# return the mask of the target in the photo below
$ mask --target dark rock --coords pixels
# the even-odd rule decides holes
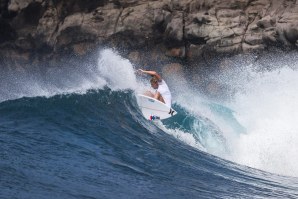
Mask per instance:
[[[15,64],[17,57],[12,53],[5,53],[6,50],[10,52],[15,49],[15,53],[29,53],[29,60],[42,60],[46,58],[57,58],[65,54],[73,54],[79,57],[84,56],[89,52],[100,47],[109,46],[119,49],[129,55],[129,51],[147,51],[146,57],[158,57],[149,53],[161,52],[162,59],[167,59],[166,56],[189,60],[207,56],[204,54],[220,54],[225,53],[229,54],[247,52],[256,52],[277,45],[297,49],[298,31],[298,5],[295,1],[281,0],[231,0],[198,1],[188,0],[100,0],[90,0],[86,1],[80,0],[10,0],[1,0],[0,5],[0,42],[2,49],[0,53],[1,59],[12,60]],[[143,60],[143,53],[140,53],[138,60]]]
[[[295,23],[288,24],[284,32],[285,34],[285,36],[287,39],[291,44],[295,44],[297,42],[298,38],[298,24],[297,22]]]
[[[0,18],[0,44],[7,41],[7,42],[12,41],[13,41],[17,38],[17,34],[15,30],[15,29],[12,28],[11,25],[4,20]]]

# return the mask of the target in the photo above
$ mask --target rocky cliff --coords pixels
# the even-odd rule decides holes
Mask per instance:
[[[149,56],[151,60],[161,60],[167,57],[176,57],[192,61],[209,53],[224,54],[253,52],[275,46],[291,48],[298,48],[298,2],[294,0],[154,0],[0,0],[0,62],[4,65],[8,63],[23,64],[44,61],[50,63],[59,60],[62,56],[71,55],[82,57],[99,48],[107,46],[115,48],[126,53],[127,57],[137,63]]]

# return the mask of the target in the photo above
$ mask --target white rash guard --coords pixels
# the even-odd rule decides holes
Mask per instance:
[[[165,81],[163,79],[162,81],[157,83],[159,84],[157,91],[160,93],[164,100],[166,105],[170,108],[171,108],[171,93]]]

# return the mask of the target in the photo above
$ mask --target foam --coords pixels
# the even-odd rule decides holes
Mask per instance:
[[[288,68],[283,68],[275,71],[260,73],[253,73],[252,76],[255,77],[242,87],[245,92],[238,92],[232,105],[237,112],[237,119],[244,125],[247,130],[247,134],[243,134],[234,142],[232,153],[230,159],[236,162],[256,168],[280,174],[292,176],[298,176],[298,127],[297,123],[298,119],[298,94],[297,90],[298,86],[298,71]]]

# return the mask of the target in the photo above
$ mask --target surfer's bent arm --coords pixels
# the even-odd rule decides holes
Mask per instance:
[[[154,76],[160,81],[162,80],[161,76],[155,71],[148,71],[140,69],[138,70],[141,71],[141,72],[149,75]]]

